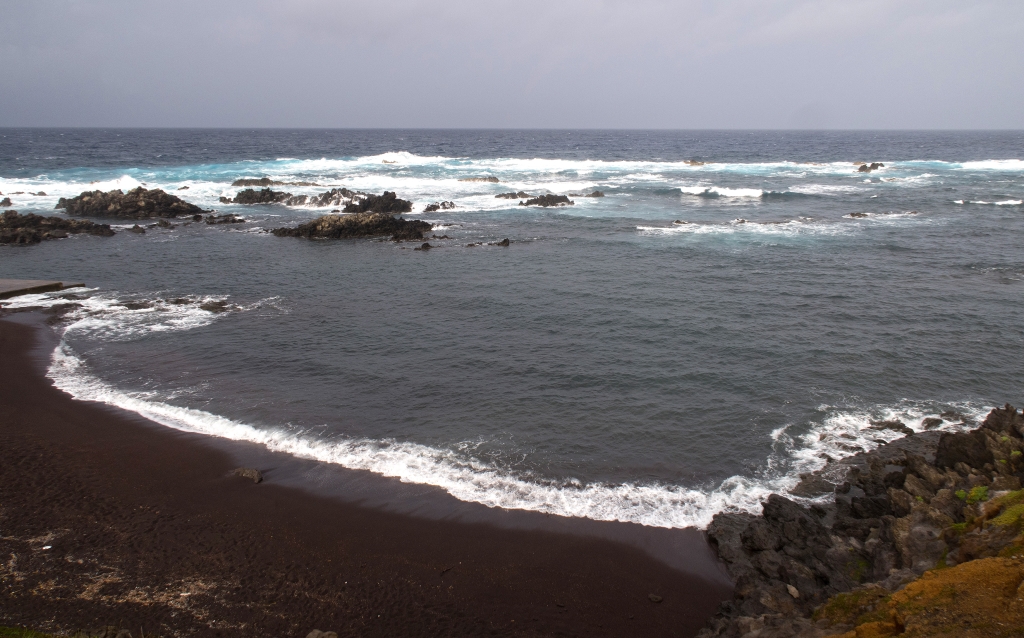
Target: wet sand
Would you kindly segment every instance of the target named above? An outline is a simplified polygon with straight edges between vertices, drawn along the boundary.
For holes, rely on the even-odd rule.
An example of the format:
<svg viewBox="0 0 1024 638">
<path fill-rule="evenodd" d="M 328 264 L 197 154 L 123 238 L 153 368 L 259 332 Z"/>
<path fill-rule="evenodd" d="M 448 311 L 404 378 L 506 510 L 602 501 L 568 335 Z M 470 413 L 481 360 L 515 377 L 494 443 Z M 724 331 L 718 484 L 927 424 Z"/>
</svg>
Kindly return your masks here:
<svg viewBox="0 0 1024 638">
<path fill-rule="evenodd" d="M 693 636 L 731 591 L 716 570 L 683 571 L 632 544 L 592 535 L 550 531 L 559 524 L 496 524 L 390 512 L 327 495 L 344 482 L 325 482 L 319 490 L 303 490 L 286 481 L 257 484 L 231 475 L 238 457 L 200 437 L 157 426 L 135 415 L 100 404 L 76 401 L 54 387 L 44 375 L 45 335 L 42 322 L 0 320 L 0 623 L 63 631 L 117 624 L 138 635 L 252 636 L 304 636 L 313 628 L 336 631 L 341 636 Z"/>
</svg>

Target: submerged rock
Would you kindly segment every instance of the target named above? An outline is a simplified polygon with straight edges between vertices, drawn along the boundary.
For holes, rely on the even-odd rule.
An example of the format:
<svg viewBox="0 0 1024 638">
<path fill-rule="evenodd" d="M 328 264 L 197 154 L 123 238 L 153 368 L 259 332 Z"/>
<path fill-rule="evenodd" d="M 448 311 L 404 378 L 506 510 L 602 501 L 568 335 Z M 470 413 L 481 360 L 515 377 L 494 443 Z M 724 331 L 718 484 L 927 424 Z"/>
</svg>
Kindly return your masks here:
<svg viewBox="0 0 1024 638">
<path fill-rule="evenodd" d="M 534 206 L 548 207 L 559 206 L 574 205 L 574 202 L 564 195 L 555 195 L 549 194 L 533 198 L 519 204 L 522 206 Z"/>
<path fill-rule="evenodd" d="M 9 244 L 24 245 L 38 243 L 45 240 L 66 238 L 70 234 L 86 234 L 100 236 L 112 236 L 116 233 L 106 224 L 98 224 L 85 220 L 76 220 L 59 217 L 46 217 L 33 214 L 20 214 L 16 211 L 7 211 L 0 216 L 0 244 Z"/>
<path fill-rule="evenodd" d="M 430 204 L 425 207 L 424 212 L 435 212 L 441 210 L 450 210 L 456 207 L 454 203 L 450 201 L 443 201 L 439 203 L 434 203 Z"/>
<path fill-rule="evenodd" d="M 124 194 L 120 189 L 106 192 L 98 191 L 87 191 L 74 198 L 60 198 L 55 208 L 65 210 L 69 215 L 82 216 L 139 219 L 154 217 L 172 218 L 181 215 L 194 215 L 202 213 L 202 209 L 195 205 L 184 201 L 159 189 L 149 190 L 141 186 Z"/>
<path fill-rule="evenodd" d="M 244 223 L 246 220 L 234 214 L 226 214 L 217 216 L 212 214 L 207 216 L 205 219 L 205 224 L 221 224 Z"/>
<path fill-rule="evenodd" d="M 500 181 L 497 177 L 491 176 L 487 176 L 485 177 L 479 177 L 463 178 L 458 180 L 461 182 L 474 182 L 495 183 L 499 183 Z"/>
<path fill-rule="evenodd" d="M 280 228 L 270 231 L 277 237 L 294 237 L 340 239 L 383 236 L 390 235 L 394 241 L 423 239 L 423 232 L 430 230 L 432 225 L 424 221 L 399 219 L 388 213 L 373 212 L 347 215 L 330 214 L 292 228 Z"/>
</svg>

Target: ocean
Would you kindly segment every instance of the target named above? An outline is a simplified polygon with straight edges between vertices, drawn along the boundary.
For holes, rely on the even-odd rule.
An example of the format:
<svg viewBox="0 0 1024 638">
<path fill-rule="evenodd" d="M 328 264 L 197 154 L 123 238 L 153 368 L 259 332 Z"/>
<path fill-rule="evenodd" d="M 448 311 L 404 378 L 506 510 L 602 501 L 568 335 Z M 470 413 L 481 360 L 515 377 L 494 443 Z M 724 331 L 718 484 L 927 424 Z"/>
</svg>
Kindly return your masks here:
<svg viewBox="0 0 1024 638">
<path fill-rule="evenodd" d="M 57 215 L 56 200 L 90 190 L 160 188 L 207 209 L 242 215 L 245 224 L 185 224 L 130 234 L 132 223 L 113 219 L 114 237 L 77 236 L 27 247 L 0 245 L 0 276 L 82 281 L 86 288 L 6 300 L 4 308 L 68 305 L 47 375 L 72 396 L 126 408 L 169 427 L 255 443 L 303 458 L 440 488 L 460 500 L 488 506 L 667 528 L 705 527 L 718 511 L 757 511 L 769 492 L 786 493 L 803 473 L 903 435 L 877 423 L 897 419 L 913 430 L 962 428 L 995 406 L 1024 399 L 1024 248 L 1024 132 L 249 130 L 3 129 L 0 133 L 0 190 L 18 212 Z M 222 204 L 246 177 L 317 184 L 274 186 L 294 194 L 315 194 L 337 186 L 376 194 L 386 190 L 413 202 L 412 218 L 433 222 L 429 251 L 385 240 L 316 240 L 276 237 L 264 231 L 310 220 L 329 211 L 302 206 Z M 541 209 L 494 196 L 509 192 L 568 195 L 575 205 Z M 426 205 L 445 201 L 456 208 L 424 213 Z M 885 164 L 864 173 L 855 162 Z"/>
</svg>

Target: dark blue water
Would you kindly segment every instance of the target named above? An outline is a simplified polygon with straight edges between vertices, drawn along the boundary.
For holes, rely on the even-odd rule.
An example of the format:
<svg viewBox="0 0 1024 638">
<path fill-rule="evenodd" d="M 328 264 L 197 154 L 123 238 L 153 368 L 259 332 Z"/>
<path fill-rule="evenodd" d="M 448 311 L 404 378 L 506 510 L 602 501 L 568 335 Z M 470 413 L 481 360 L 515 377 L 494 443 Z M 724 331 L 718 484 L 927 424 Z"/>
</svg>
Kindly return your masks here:
<svg viewBox="0 0 1024 638">
<path fill-rule="evenodd" d="M 499 506 L 666 526 L 704 525 L 720 509 L 756 509 L 759 498 L 794 485 L 796 473 L 898 436 L 870 428 L 871 419 L 900 418 L 917 430 L 923 418 L 954 410 L 969 416 L 1022 395 L 1024 253 L 1018 240 L 1024 227 L 1023 133 L 476 131 L 256 131 L 4 130 L 0 139 L 0 189 L 18 211 L 54 214 L 56 199 L 90 189 L 159 187 L 207 208 L 242 214 L 249 222 L 229 227 L 198 224 L 105 238 L 77 237 L 30 247 L 0 247 L 0 276 L 84 280 L 90 287 L 70 316 L 49 374 L 68 392 L 133 409 L 171 426 L 264 443 L 273 449 L 442 487 L 460 499 Z M 371 192 L 392 190 L 415 203 L 412 216 L 438 223 L 429 253 L 383 240 L 315 241 L 272 237 L 261 230 L 315 218 L 325 209 L 220 205 L 234 178 L 259 177 L 318 183 L 316 187 L 277 186 L 298 195 L 340 186 Z M 574 195 L 575 206 L 544 211 L 493 196 L 514 190 Z M 426 203 L 455 201 L 457 209 L 423 214 Z M 857 161 L 885 163 L 877 172 L 857 172 Z M 210 313 L 203 304 L 226 300 L 229 312 Z M 52 304 L 67 300 L 35 297 L 16 302 Z M 512 245 L 466 247 L 509 237 Z M 498 184 L 458 180 L 495 175 Z M 605 198 L 577 197 L 597 189 Z"/>
</svg>

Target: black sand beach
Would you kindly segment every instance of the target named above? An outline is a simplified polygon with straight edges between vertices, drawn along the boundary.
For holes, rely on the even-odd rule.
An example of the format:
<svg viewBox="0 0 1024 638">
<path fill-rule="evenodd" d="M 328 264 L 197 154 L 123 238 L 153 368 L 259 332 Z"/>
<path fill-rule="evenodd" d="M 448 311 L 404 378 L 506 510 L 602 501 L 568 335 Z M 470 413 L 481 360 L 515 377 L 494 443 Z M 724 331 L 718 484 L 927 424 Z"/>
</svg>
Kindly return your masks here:
<svg viewBox="0 0 1024 638">
<path fill-rule="evenodd" d="M 273 483 L 258 484 L 232 476 L 233 459 L 196 436 L 156 427 L 127 412 L 72 399 L 49 384 L 38 356 L 39 327 L 0 319 L 0 623 L 60 632 L 114 625 L 148 635 L 243 636 L 304 636 L 315 627 L 344 636 L 472 636 L 479 635 L 566 636 L 693 636 L 731 592 L 716 581 L 677 571 L 632 546 L 589 537 L 411 517 L 370 509 Z"/>
</svg>

